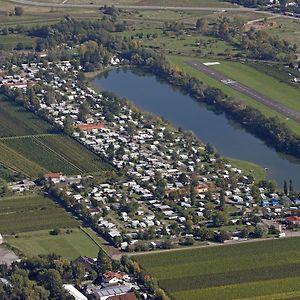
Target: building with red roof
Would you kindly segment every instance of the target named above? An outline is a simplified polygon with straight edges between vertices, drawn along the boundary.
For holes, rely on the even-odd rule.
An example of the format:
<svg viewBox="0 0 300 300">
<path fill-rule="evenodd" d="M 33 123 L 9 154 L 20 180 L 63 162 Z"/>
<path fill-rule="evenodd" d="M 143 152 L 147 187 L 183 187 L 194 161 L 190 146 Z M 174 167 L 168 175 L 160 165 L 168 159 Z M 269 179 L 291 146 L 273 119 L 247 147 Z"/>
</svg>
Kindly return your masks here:
<svg viewBox="0 0 300 300">
<path fill-rule="evenodd" d="M 76 128 L 74 129 L 79 129 L 83 131 L 91 131 L 97 129 L 95 130 L 101 129 L 105 127 L 103 123 L 96 123 L 94 124 L 80 124 L 73 126 Z"/>
<path fill-rule="evenodd" d="M 290 216 L 285 219 L 288 224 L 291 225 L 296 225 L 296 226 L 300 225 L 300 217 L 298 216 Z"/>
</svg>

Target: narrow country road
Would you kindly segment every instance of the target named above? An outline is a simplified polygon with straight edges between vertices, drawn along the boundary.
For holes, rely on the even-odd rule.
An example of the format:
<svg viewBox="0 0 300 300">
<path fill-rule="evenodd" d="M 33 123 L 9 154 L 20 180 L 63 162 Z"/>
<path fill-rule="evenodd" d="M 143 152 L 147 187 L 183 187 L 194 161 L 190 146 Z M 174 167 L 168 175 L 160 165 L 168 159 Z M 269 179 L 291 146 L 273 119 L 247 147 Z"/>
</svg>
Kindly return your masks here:
<svg viewBox="0 0 300 300">
<path fill-rule="evenodd" d="M 255 9 L 237 6 L 235 7 L 208 7 L 178 6 L 174 6 L 152 5 L 130 5 L 114 4 L 115 7 L 122 9 L 126 9 L 149 10 L 203 10 L 208 11 L 206 10 L 221 11 L 254 11 Z M 42 2 L 46 0 L 42 0 L 39 2 L 27 0 L 10 0 L 10 2 L 26 5 L 45 7 L 66 8 L 98 8 L 102 6 L 101 4 L 92 4 L 86 3 L 76 4 L 68 3 L 64 1 L 61 3 L 52 3 Z"/>
<path fill-rule="evenodd" d="M 129 5 L 115 4 L 114 6 L 121 9 L 136 10 L 170 10 L 193 11 L 215 11 L 221 12 L 230 11 L 235 12 L 254 12 L 258 14 L 270 15 L 271 16 L 276 16 L 295 20 L 300 21 L 300 19 L 295 17 L 281 14 L 276 14 L 272 12 L 258 10 L 255 8 L 249 8 L 241 6 L 223 7 L 212 7 L 182 6 L 174 6 L 152 5 Z M 85 3 L 76 4 L 68 3 L 68 0 L 64 1 L 60 3 L 52 3 L 42 2 L 46 0 L 41 0 L 40 2 L 28 0 L 9 0 L 10 2 L 15 3 L 21 5 L 25 5 L 41 7 L 64 8 L 98 8 L 104 5 L 99 4 Z"/>
<path fill-rule="evenodd" d="M 288 118 L 300 123 L 300 113 L 293 110 L 284 106 L 272 99 L 238 82 L 233 79 L 228 77 L 213 69 L 197 61 L 187 61 L 186 64 L 201 72 L 210 77 L 220 82 L 245 95 L 246 96 L 251 98 L 265 105 L 275 111 L 283 115 Z"/>
<path fill-rule="evenodd" d="M 162 253 L 175 252 L 187 250 L 200 249 L 205 248 L 220 247 L 224 247 L 232 245 L 242 244 L 249 243 L 256 243 L 266 241 L 274 240 L 278 240 L 278 238 L 276 237 L 267 237 L 269 238 L 250 239 L 234 241 L 235 240 L 229 240 L 224 243 L 221 243 L 207 242 L 207 244 L 201 245 L 184 247 L 167 249 L 160 250 L 156 250 L 141 252 L 129 252 L 131 253 L 124 252 L 124 254 L 130 257 L 131 256 L 141 256 L 151 254 L 158 254 Z M 279 239 L 291 238 L 300 236 L 300 232 L 289 232 L 287 236 Z"/>
</svg>

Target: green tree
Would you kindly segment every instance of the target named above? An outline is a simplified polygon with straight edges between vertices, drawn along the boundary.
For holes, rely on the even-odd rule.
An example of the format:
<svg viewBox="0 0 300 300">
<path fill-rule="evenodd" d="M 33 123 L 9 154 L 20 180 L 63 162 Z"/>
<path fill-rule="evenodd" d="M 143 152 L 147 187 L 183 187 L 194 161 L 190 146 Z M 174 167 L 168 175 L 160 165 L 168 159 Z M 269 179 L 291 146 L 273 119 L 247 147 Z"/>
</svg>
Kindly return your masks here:
<svg viewBox="0 0 300 300">
<path fill-rule="evenodd" d="M 285 196 L 286 195 L 288 195 L 288 187 L 287 182 L 288 181 L 284 180 L 284 186 L 283 187 Z"/>
<path fill-rule="evenodd" d="M 98 275 L 100 275 L 106 271 L 111 271 L 112 269 L 112 262 L 109 256 L 105 253 L 103 249 L 100 249 L 97 256 L 97 269 Z"/>
<path fill-rule="evenodd" d="M 64 132 L 69 135 L 72 135 L 74 131 L 73 120 L 69 115 L 65 118 L 64 123 Z"/>
<path fill-rule="evenodd" d="M 224 211 L 225 207 L 225 194 L 223 188 L 220 192 L 220 210 Z"/>
<path fill-rule="evenodd" d="M 227 217 L 226 213 L 222 212 L 218 212 L 214 214 L 212 219 L 213 219 L 214 226 L 219 227 L 227 224 L 228 222 L 228 215 Z"/>
<path fill-rule="evenodd" d="M 15 15 L 18 16 L 22 16 L 24 13 L 24 11 L 23 7 L 18 6 L 16 7 L 15 8 Z"/>
<path fill-rule="evenodd" d="M 196 29 L 202 33 L 206 33 L 208 30 L 208 22 L 207 18 L 203 17 L 203 18 L 198 19 L 196 23 Z"/>
<path fill-rule="evenodd" d="M 62 286 L 63 284 L 62 278 L 60 274 L 57 270 L 53 269 L 50 269 L 46 271 L 44 275 L 43 282 L 46 288 L 50 291 L 50 295 L 51 299 L 56 300 L 61 300 L 66 299 L 66 293 Z"/>
<path fill-rule="evenodd" d="M 259 238 L 265 237 L 268 233 L 268 229 L 266 225 L 261 223 L 258 223 L 255 228 L 255 231 L 254 232 L 256 237 Z"/>
</svg>

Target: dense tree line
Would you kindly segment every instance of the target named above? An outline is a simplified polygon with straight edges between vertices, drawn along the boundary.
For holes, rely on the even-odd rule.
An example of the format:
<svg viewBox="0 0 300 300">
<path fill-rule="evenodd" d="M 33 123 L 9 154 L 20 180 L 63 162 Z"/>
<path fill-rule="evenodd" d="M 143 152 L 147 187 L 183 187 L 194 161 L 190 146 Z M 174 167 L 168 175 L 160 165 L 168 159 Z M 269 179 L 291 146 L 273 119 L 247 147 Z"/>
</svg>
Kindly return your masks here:
<svg viewBox="0 0 300 300">
<path fill-rule="evenodd" d="M 79 265 L 73 264 L 69 261 L 55 254 L 43 255 L 37 257 L 27 258 L 24 259 L 20 262 L 13 265 L 11 269 L 6 268 L 4 265 L 0 266 L 0 277 L 4 277 L 8 280 L 8 284 L 0 283 L 0 298 L 3 300 L 25 300 L 29 299 L 44 300 L 50 299 L 57 300 L 68 300 L 74 299 L 63 289 L 63 283 L 70 282 L 75 284 L 82 281 L 84 278 L 85 273 L 83 268 Z"/>
</svg>

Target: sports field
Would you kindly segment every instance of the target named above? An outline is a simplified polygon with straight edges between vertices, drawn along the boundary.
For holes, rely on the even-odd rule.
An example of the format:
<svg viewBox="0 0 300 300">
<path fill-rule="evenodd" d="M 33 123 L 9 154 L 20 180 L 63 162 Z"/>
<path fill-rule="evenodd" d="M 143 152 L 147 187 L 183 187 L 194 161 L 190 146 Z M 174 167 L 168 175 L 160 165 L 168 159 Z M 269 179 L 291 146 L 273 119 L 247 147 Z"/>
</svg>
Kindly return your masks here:
<svg viewBox="0 0 300 300">
<path fill-rule="evenodd" d="M 93 258 L 96 257 L 99 250 L 99 247 L 85 232 L 78 228 L 72 228 L 67 231 L 65 230 L 61 230 L 60 234 L 55 236 L 49 234 L 49 230 L 46 230 L 30 232 L 20 234 L 16 237 L 12 236 L 6 239 L 10 245 L 18 249 L 27 256 L 43 254 L 55 253 L 62 256 L 72 260 L 76 258 L 81 255 L 89 256 Z M 89 233 L 96 237 L 95 233 L 91 229 Z"/>
<path fill-rule="evenodd" d="M 157 278 L 160 284 L 174 299 L 183 300 L 187 299 L 192 300 L 202 300 L 253 299 L 299 299 L 300 295 L 300 289 L 299 285 L 300 275 L 300 238 L 287 238 L 289 239 L 271 240 L 232 245 L 228 245 L 155 254 L 136 256 L 135 258 L 142 266 L 145 270 Z"/>
<path fill-rule="evenodd" d="M 17 196 L 1 198 L 0 203 L 0 233 L 5 234 L 10 234 L 38 230 L 58 228 L 69 228 L 79 226 L 78 222 L 66 213 L 66 211 L 57 205 L 50 199 L 40 194 L 29 194 L 27 195 Z"/>
</svg>

